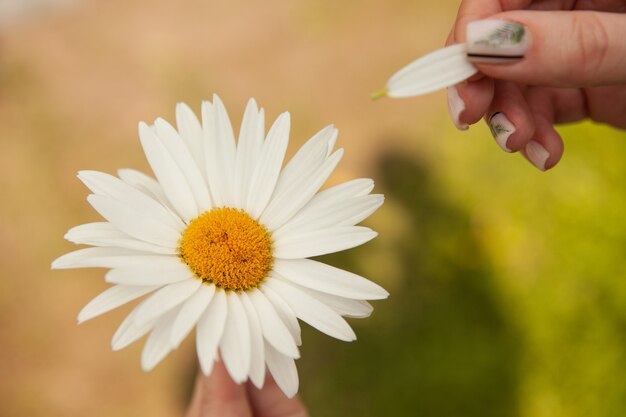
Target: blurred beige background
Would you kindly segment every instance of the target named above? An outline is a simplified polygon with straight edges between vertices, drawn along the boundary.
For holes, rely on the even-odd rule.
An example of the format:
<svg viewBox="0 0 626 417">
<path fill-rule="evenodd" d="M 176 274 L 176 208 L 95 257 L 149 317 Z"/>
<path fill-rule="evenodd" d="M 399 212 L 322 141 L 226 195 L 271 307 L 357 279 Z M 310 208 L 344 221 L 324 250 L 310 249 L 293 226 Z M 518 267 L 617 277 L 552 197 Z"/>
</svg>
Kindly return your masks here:
<svg viewBox="0 0 626 417">
<path fill-rule="evenodd" d="M 255 97 L 271 120 L 286 109 L 292 113 L 291 153 L 321 127 L 333 122 L 340 130 L 339 143 L 347 152 L 332 182 L 359 176 L 374 177 L 389 200 L 368 223 L 382 234 L 375 242 L 335 262 L 347 264 L 390 289 L 391 299 L 377 303 L 372 319 L 354 323 L 360 340 L 348 346 L 311 331 L 305 334 L 303 357 L 299 362 L 303 397 L 315 415 L 383 415 L 616 416 L 626 410 L 626 385 L 624 381 L 626 319 L 625 250 L 624 132 L 588 125 L 564 129 L 568 147 L 562 164 L 553 172 L 540 174 L 518 155 L 503 155 L 482 125 L 458 133 L 449 121 L 444 92 L 414 99 L 369 101 L 368 94 L 380 88 L 393 72 L 416 57 L 441 46 L 452 23 L 459 1 L 277 1 L 136 0 L 0 1 L 0 185 L 2 194 L 0 244 L 0 416 L 180 416 L 187 403 L 196 367 L 192 338 L 149 374 L 140 371 L 140 342 L 121 352 L 112 352 L 108 343 L 128 306 L 77 327 L 75 318 L 81 307 L 105 287 L 102 270 L 49 271 L 50 261 L 74 247 L 61 238 L 69 227 L 98 219 L 85 200 L 87 191 L 74 176 L 79 169 L 95 169 L 111 173 L 128 166 L 149 172 L 136 135 L 137 122 L 162 117 L 174 122 L 174 104 L 182 100 L 198 110 L 200 101 L 218 92 L 237 127 L 248 97 Z"/>
</svg>

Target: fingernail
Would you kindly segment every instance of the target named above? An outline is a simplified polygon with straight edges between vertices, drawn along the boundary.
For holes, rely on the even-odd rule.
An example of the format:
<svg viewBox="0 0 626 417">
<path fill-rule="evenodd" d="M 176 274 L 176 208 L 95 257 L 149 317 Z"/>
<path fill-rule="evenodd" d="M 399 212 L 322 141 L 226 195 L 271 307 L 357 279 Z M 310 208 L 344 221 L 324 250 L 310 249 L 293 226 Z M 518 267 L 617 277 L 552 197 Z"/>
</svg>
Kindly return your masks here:
<svg viewBox="0 0 626 417">
<path fill-rule="evenodd" d="M 504 20 L 488 19 L 471 22 L 467 25 L 466 34 L 466 39 L 468 55 L 468 60 L 476 62 L 482 62 L 499 63 L 514 62 L 523 58 L 528 48 L 529 40 L 529 34 L 522 25 Z"/>
<path fill-rule="evenodd" d="M 468 124 L 460 122 L 459 118 L 461 113 L 465 110 L 465 104 L 459 95 L 456 87 L 452 86 L 447 88 L 448 105 L 449 111 L 455 125 L 458 129 L 463 131 L 468 129 Z"/>
<path fill-rule="evenodd" d="M 530 140 L 525 147 L 525 152 L 528 160 L 536 167 L 542 171 L 546 170 L 545 166 L 548 159 L 550 155 L 548 151 L 538 142 L 534 140 Z"/>
<path fill-rule="evenodd" d="M 504 151 L 509 152 L 513 151 L 507 146 L 507 142 L 509 138 L 516 130 L 514 125 L 510 121 L 504 114 L 500 112 L 496 112 L 490 117 L 489 122 L 489 127 L 492 134 L 497 143 Z"/>
</svg>

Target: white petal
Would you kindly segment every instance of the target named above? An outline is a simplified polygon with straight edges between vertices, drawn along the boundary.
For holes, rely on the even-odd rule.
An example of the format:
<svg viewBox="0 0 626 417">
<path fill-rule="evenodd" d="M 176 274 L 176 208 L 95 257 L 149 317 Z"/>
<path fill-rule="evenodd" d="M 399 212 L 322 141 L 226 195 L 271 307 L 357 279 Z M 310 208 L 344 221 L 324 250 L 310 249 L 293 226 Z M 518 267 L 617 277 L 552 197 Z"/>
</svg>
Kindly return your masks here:
<svg viewBox="0 0 626 417">
<path fill-rule="evenodd" d="M 296 284 L 315 290 L 343 297 L 355 299 L 383 299 L 388 297 L 388 292 L 378 285 L 358 275 L 323 263 L 308 259 L 298 259 L 288 260 L 276 259 L 273 268 L 279 275 Z"/>
<path fill-rule="evenodd" d="M 300 357 L 298 349 L 294 339 L 289 330 L 280 317 L 270 302 L 258 289 L 249 292 L 249 297 L 252 302 L 257 313 L 261 321 L 261 326 L 264 338 L 278 350 L 283 354 L 296 359 Z"/>
<path fill-rule="evenodd" d="M 216 124 L 214 107 L 212 103 L 208 101 L 203 101 L 201 109 L 203 144 L 205 164 L 207 182 L 211 193 L 213 203 L 217 207 L 224 207 L 224 189 L 226 186 L 222 178 L 219 161 L 220 156 L 217 151 L 216 136 Z"/>
<path fill-rule="evenodd" d="M 225 206 L 232 207 L 234 202 L 234 172 L 236 153 L 236 148 L 232 126 L 226 110 L 222 102 L 218 96 L 214 95 L 213 100 L 212 113 L 207 115 L 209 126 L 205 125 L 202 127 L 205 131 L 211 128 L 212 132 L 210 140 L 204 142 L 208 145 L 205 150 L 207 157 L 207 173 L 212 194 L 214 198 L 215 205 L 219 207 Z M 203 106 L 203 125 L 205 122 L 205 106 Z"/>
<path fill-rule="evenodd" d="M 206 376 L 211 373 L 218 346 L 223 334 L 228 309 L 225 292 L 221 290 L 215 292 L 211 301 L 199 320 L 196 330 L 196 347 L 202 371 Z"/>
<path fill-rule="evenodd" d="M 159 222 L 164 224 L 179 232 L 184 229 L 184 225 L 177 216 L 173 215 L 169 210 L 160 203 L 127 183 L 111 175 L 96 171 L 87 171 L 85 170 L 78 173 L 78 178 L 97 195 L 109 197 L 125 205 L 130 207 L 135 211 L 142 212 L 144 216 L 148 216 Z"/>
<path fill-rule="evenodd" d="M 96 247 L 90 248 L 80 249 L 66 254 L 54 260 L 51 266 L 54 269 L 86 268 L 91 267 L 114 268 L 149 263 L 154 261 L 158 261 L 162 258 L 171 256 L 157 255 L 128 249 L 112 247 Z"/>
<path fill-rule="evenodd" d="M 249 378 L 257 388 L 261 389 L 263 387 L 265 375 L 265 360 L 263 336 L 262 333 L 260 320 L 264 318 L 258 316 L 256 311 L 246 292 L 241 292 L 239 296 L 247 316 L 250 332 L 251 359 L 250 364 Z"/>
<path fill-rule="evenodd" d="M 370 179 L 356 179 L 345 182 L 321 191 L 313 197 L 310 201 L 301 211 L 316 211 L 321 207 L 337 205 L 344 201 L 353 197 L 363 196 L 369 194 L 374 187 L 374 182 Z"/>
<path fill-rule="evenodd" d="M 289 113 L 284 112 L 280 115 L 270 129 L 264 143 L 250 184 L 250 190 L 254 191 L 249 193 L 246 204 L 244 208 L 254 219 L 258 219 L 268 203 L 274 190 L 284 158 L 289 138 L 290 120 Z"/>
<path fill-rule="evenodd" d="M 146 302 L 144 301 L 136 307 L 124 320 L 118 328 L 112 339 L 112 350 L 119 350 L 124 348 L 137 340 L 149 332 L 154 327 L 157 322 L 157 318 L 142 324 L 136 324 L 135 319 L 137 310 Z"/>
<path fill-rule="evenodd" d="M 456 84 L 470 77 L 478 71 L 476 67 L 467 60 L 466 44 L 455 44 L 431 53 L 419 58 L 400 70 L 389 79 L 387 86 L 389 97 L 406 97 L 424 94 Z"/>
<path fill-rule="evenodd" d="M 294 360 L 277 352 L 269 343 L 265 343 L 266 349 L 265 355 L 268 368 L 278 386 L 289 399 L 295 396 L 298 390 L 299 382 L 297 370 Z"/>
<path fill-rule="evenodd" d="M 228 310 L 224 331 L 220 344 L 220 353 L 226 368 L 235 383 L 241 383 L 246 380 L 250 369 L 250 334 L 249 325 L 246 314 L 237 294 L 231 292 L 226 295 Z"/>
<path fill-rule="evenodd" d="M 165 147 L 159 140 L 154 130 L 142 122 L 139 125 L 139 133 L 140 139 L 145 155 L 169 202 L 183 220 L 188 221 L 199 214 L 197 205 L 192 192 L 183 174 L 172 156 Z"/>
<path fill-rule="evenodd" d="M 293 181 L 293 188 L 289 193 L 285 193 L 272 199 L 268 206 L 261 217 L 260 222 L 265 225 L 271 231 L 275 230 L 284 224 L 291 218 L 309 201 L 326 181 L 336 167 L 343 155 L 343 151 L 341 148 L 329 158 L 315 171 L 309 175 L 303 176 L 301 181 Z"/>
<path fill-rule="evenodd" d="M 137 309 L 135 321 L 139 325 L 150 321 L 157 318 L 176 306 L 180 304 L 192 295 L 202 283 L 200 279 L 191 278 L 186 280 L 165 286 L 143 302 Z"/>
<path fill-rule="evenodd" d="M 141 361 L 143 371 L 150 371 L 173 349 L 169 342 L 169 338 L 177 313 L 176 309 L 166 314 L 158 320 L 149 336 L 142 352 Z"/>
<path fill-rule="evenodd" d="M 119 178 L 128 184 L 142 192 L 157 201 L 164 203 L 167 201 L 166 197 L 157 181 L 151 177 L 137 170 L 128 168 L 124 168 L 117 171 Z"/>
<path fill-rule="evenodd" d="M 122 232 L 110 223 L 106 222 L 94 222 L 73 227 L 68 231 L 64 237 L 67 240 L 77 244 L 84 244 L 96 246 L 113 247 L 117 247 L 159 254 L 177 254 L 176 249 L 157 245 L 151 243 L 136 239 Z"/>
<path fill-rule="evenodd" d="M 153 262 L 143 264 L 137 263 L 134 265 L 112 269 L 106 273 L 105 278 L 106 282 L 117 284 L 132 285 L 166 285 L 189 279 L 195 279 L 193 272 L 177 257 L 172 256 L 170 257 L 163 257 L 153 260 Z"/>
<path fill-rule="evenodd" d="M 145 213 L 110 197 L 91 194 L 87 199 L 94 209 L 117 228 L 127 234 L 138 239 L 147 241 L 154 244 L 166 247 L 175 248 L 177 244 L 180 234 L 178 231 L 156 220 Z"/>
<path fill-rule="evenodd" d="M 200 171 L 204 176 L 205 168 L 204 151 L 203 144 L 202 129 L 201 125 L 193 111 L 184 103 L 178 103 L 176 107 L 176 116 L 177 126 L 180 136 L 187 146 Z"/>
<path fill-rule="evenodd" d="M 276 240 L 288 233 L 300 233 L 332 227 L 343 226 L 352 226 L 361 222 L 379 208 L 384 203 L 384 197 L 381 195 L 366 195 L 357 197 L 349 198 L 334 205 L 318 205 L 317 210 L 309 210 L 305 207 L 279 229 L 273 232 L 272 236 Z"/>
<path fill-rule="evenodd" d="M 302 345 L 301 335 L 301 331 L 299 323 L 295 314 L 286 302 L 276 293 L 270 289 L 264 286 L 260 288 L 262 292 L 272 304 L 274 308 L 284 324 L 286 325 L 297 346 Z"/>
<path fill-rule="evenodd" d="M 117 285 L 108 289 L 101 293 L 84 306 L 78 315 L 78 322 L 81 323 L 103 314 L 157 289 L 160 286 L 135 286 Z"/>
<path fill-rule="evenodd" d="M 204 312 L 211 301 L 215 292 L 215 285 L 201 285 L 196 292 L 183 303 L 173 324 L 170 336 L 170 345 L 176 349 L 197 323 L 202 313 Z"/>
<path fill-rule="evenodd" d="M 330 307 L 340 315 L 345 317 L 358 318 L 365 318 L 370 316 L 373 310 L 373 306 L 366 301 L 346 298 L 325 293 L 302 287 L 297 287 L 301 290 Z"/>
<path fill-rule="evenodd" d="M 210 210 L 212 204 L 207 183 L 205 181 L 204 177 L 187 148 L 175 129 L 169 123 L 160 118 L 155 121 L 155 129 L 158 137 L 161 143 L 167 150 L 170 155 L 183 175 L 192 193 L 198 209 L 199 213 Z"/>
<path fill-rule="evenodd" d="M 331 124 L 322 129 L 310 138 L 296 153 L 287 164 L 281 173 L 281 177 L 277 186 L 277 192 L 284 188 L 283 187 L 287 188 L 289 183 L 299 177 L 299 173 L 305 172 L 306 173 L 313 172 L 329 155 L 328 151 L 338 134 L 338 130 Z"/>
<path fill-rule="evenodd" d="M 264 112 L 258 110 L 257 105 L 254 99 L 250 99 L 247 105 L 243 118 L 238 141 L 236 160 L 236 165 L 234 174 L 235 188 L 235 199 L 234 203 L 235 207 L 244 207 L 247 200 L 250 189 L 251 178 L 254 173 L 261 150 L 265 134 L 264 119 Z"/>
<path fill-rule="evenodd" d="M 317 170 L 323 164 L 327 157 L 327 150 L 331 139 L 337 136 L 338 131 L 331 124 L 317 133 L 302 146 L 285 166 L 280 175 L 274 191 L 273 199 L 278 198 L 282 198 L 282 194 L 291 194 L 293 189 L 297 190 L 297 186 L 303 179 L 303 177 L 307 177 Z"/>
<path fill-rule="evenodd" d="M 368 228 L 359 226 L 330 228 L 297 234 L 288 234 L 275 241 L 274 246 L 274 256 L 277 258 L 287 259 L 306 258 L 341 251 L 361 245 L 376 237 L 377 233 Z"/>
<path fill-rule="evenodd" d="M 331 308 L 290 284 L 281 280 L 272 277 L 267 280 L 264 285 L 275 291 L 280 296 L 284 299 L 294 312 L 297 317 L 330 336 L 345 341 L 351 341 L 356 340 L 356 335 L 345 320 Z"/>
</svg>

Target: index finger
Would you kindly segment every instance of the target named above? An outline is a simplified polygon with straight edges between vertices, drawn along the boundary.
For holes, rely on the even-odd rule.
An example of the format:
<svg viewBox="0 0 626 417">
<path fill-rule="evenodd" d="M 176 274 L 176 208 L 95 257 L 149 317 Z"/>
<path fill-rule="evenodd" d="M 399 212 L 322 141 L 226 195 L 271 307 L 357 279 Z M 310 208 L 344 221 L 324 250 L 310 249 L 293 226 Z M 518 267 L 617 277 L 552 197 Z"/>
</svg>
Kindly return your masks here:
<svg viewBox="0 0 626 417">
<path fill-rule="evenodd" d="M 206 376 L 199 372 L 191 404 L 187 412 L 186 417 L 252 417 L 252 412 L 246 390 L 245 385 L 233 382 L 222 361 L 215 363 L 214 369 L 210 375 Z"/>
<path fill-rule="evenodd" d="M 268 371 L 266 375 L 265 383 L 262 389 L 258 389 L 249 383 L 248 386 L 248 394 L 253 411 L 255 416 L 262 417 L 307 417 L 308 414 L 299 397 L 287 398 L 283 392 L 276 383 Z"/>
</svg>

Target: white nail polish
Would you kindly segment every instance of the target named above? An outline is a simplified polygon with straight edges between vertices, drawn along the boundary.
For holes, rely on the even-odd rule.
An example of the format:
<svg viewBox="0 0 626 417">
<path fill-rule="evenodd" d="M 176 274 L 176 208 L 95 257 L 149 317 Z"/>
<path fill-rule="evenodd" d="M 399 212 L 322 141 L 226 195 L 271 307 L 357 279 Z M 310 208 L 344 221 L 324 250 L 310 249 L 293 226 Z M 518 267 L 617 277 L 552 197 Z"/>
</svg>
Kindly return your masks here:
<svg viewBox="0 0 626 417">
<path fill-rule="evenodd" d="M 486 19 L 471 22 L 467 25 L 466 34 L 466 40 L 468 55 L 468 59 L 475 62 L 484 62 L 499 63 L 514 62 L 523 58 L 529 46 L 529 35 L 523 26 L 520 24 L 503 20 L 491 19 Z"/>
<path fill-rule="evenodd" d="M 547 161 L 550 156 L 549 152 L 538 142 L 534 140 L 532 140 L 526 144 L 525 150 L 527 158 L 533 165 L 542 171 L 546 170 L 545 166 Z"/>
<path fill-rule="evenodd" d="M 516 131 L 515 127 L 504 114 L 500 112 L 496 112 L 490 117 L 488 125 L 493 136 L 499 146 L 506 152 L 512 152 L 512 150 L 507 146 L 507 142 L 510 136 Z"/>
<path fill-rule="evenodd" d="M 463 131 L 468 129 L 469 125 L 465 123 L 460 122 L 459 118 L 461 113 L 465 110 L 465 104 L 459 95 L 456 87 L 452 86 L 447 88 L 448 98 L 448 103 L 449 111 L 455 125 L 458 129 Z"/>
</svg>

